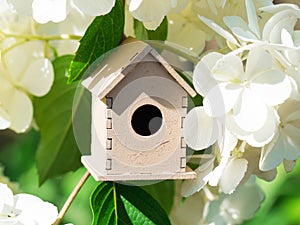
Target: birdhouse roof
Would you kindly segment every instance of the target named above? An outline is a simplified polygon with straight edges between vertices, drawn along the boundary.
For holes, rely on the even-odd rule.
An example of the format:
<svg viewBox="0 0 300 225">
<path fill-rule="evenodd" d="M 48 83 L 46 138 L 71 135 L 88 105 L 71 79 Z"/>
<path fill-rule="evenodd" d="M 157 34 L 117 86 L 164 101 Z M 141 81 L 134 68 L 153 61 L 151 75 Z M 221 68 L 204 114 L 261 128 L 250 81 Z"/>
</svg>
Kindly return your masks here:
<svg viewBox="0 0 300 225">
<path fill-rule="evenodd" d="M 93 64 L 92 68 L 88 70 L 89 76 L 82 81 L 82 85 L 88 89 L 93 94 L 97 96 L 101 99 L 105 97 L 111 90 L 123 80 L 127 73 L 134 69 L 134 66 L 130 67 L 130 66 L 141 61 L 146 55 L 151 54 L 168 72 L 187 93 L 192 97 L 196 96 L 196 92 L 189 85 L 172 67 L 172 66 L 167 63 L 151 46 L 144 42 L 140 41 L 132 41 L 122 45 L 105 55 L 100 60 Z"/>
</svg>

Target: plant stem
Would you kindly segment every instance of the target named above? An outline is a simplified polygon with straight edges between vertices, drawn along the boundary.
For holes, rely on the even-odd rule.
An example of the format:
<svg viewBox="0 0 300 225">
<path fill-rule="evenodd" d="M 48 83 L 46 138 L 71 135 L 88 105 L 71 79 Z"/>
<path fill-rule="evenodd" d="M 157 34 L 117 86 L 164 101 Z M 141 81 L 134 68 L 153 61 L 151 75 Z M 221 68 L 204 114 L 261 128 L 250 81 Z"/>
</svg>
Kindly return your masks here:
<svg viewBox="0 0 300 225">
<path fill-rule="evenodd" d="M 59 213 L 57 218 L 54 224 L 52 225 L 59 225 L 61 221 L 71 205 L 73 201 L 89 177 L 90 175 L 91 174 L 87 171 L 80 180 L 75 187 L 72 192 L 69 196 L 63 207 Z"/>
<path fill-rule="evenodd" d="M 6 37 L 10 37 L 19 38 L 27 40 L 42 40 L 46 41 L 59 40 L 78 40 L 78 41 L 83 37 L 79 35 L 67 34 L 49 35 L 32 35 L 22 34 L 8 33 L 1 31 L 0 30 L 0 34 L 4 35 Z"/>
</svg>

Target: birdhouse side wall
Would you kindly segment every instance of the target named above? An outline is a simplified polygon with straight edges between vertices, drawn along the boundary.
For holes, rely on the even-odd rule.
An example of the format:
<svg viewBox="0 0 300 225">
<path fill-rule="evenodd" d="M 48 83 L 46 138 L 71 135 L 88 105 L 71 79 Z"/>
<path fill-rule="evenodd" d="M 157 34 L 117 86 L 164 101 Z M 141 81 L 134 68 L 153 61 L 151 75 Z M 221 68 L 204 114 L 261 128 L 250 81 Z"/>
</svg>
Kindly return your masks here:
<svg viewBox="0 0 300 225">
<path fill-rule="evenodd" d="M 107 156 L 107 150 L 109 146 L 107 146 L 107 127 L 109 124 L 107 112 L 107 108 L 106 99 L 100 100 L 97 96 L 93 96 L 92 111 L 92 127 L 91 125 L 92 133 L 91 147 L 92 157 L 98 162 L 94 163 L 97 165 L 97 170 L 102 172 L 101 173 L 105 175 L 109 166 L 109 162 Z"/>
</svg>

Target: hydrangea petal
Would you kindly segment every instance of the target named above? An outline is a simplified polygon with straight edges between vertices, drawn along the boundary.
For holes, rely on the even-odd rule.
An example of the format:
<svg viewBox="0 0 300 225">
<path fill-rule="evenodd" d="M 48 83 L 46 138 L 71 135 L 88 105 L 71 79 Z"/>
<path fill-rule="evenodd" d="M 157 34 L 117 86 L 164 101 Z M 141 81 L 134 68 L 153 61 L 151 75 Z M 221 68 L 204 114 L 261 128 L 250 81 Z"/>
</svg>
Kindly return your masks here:
<svg viewBox="0 0 300 225">
<path fill-rule="evenodd" d="M 9 119 L 9 115 L 7 113 L 4 109 L 0 108 L 0 130 L 7 129 L 10 125 L 11 124 Z"/>
<path fill-rule="evenodd" d="M 269 41 L 273 43 L 280 43 L 281 41 L 281 32 L 283 28 L 290 32 L 292 31 L 297 20 L 297 12 L 298 11 L 289 9 L 287 10 L 283 10 L 277 13 L 270 18 L 265 25 L 263 31 L 263 39 Z"/>
<path fill-rule="evenodd" d="M 292 88 L 291 83 L 288 77 L 282 72 L 278 70 L 274 69 L 272 70 L 262 72 L 259 76 L 254 79 L 250 86 L 251 89 L 264 100 L 265 103 L 271 106 L 277 105 L 283 103 L 291 94 Z"/>
<path fill-rule="evenodd" d="M 228 163 L 222 175 L 220 180 L 220 184 L 219 184 L 221 189 L 225 194 L 229 194 L 233 193 L 240 182 L 243 178 L 247 169 L 248 161 L 245 159 L 241 159 L 243 158 L 238 159 L 232 158 Z"/>
<path fill-rule="evenodd" d="M 129 10 L 132 11 L 134 11 L 138 9 L 142 3 L 144 1 L 142 0 L 129 0 L 129 8 L 130 6 Z"/>
<path fill-rule="evenodd" d="M 210 71 L 205 64 L 201 61 L 198 63 L 197 64 L 193 73 L 193 84 L 196 91 L 202 96 L 206 96 L 206 95 L 209 91 L 211 89 L 215 86 L 217 82 L 216 81 L 212 76 Z"/>
<path fill-rule="evenodd" d="M 144 27 L 148 30 L 156 30 L 159 26 L 163 20 L 165 18 L 163 17 L 159 18 L 158 20 L 143 22 Z"/>
<path fill-rule="evenodd" d="M 112 8 L 113 8 L 115 4 L 115 0 L 84 0 L 86 1 L 78 0 L 73 0 L 74 4 L 82 11 L 86 14 L 90 16 L 95 16 L 104 15 L 110 12 Z"/>
<path fill-rule="evenodd" d="M 284 3 L 282 4 L 275 4 L 274 6 L 274 4 L 266 6 L 261 7 L 259 10 L 270 13 L 274 14 L 282 11 L 291 9 L 293 10 L 297 10 L 300 8 L 297 5 L 293 4 Z"/>
<path fill-rule="evenodd" d="M 238 56 L 234 55 L 225 55 L 220 59 L 218 60 L 212 70 L 214 78 L 219 81 L 230 82 L 239 83 L 244 80 L 244 72 L 242 60 Z"/>
<path fill-rule="evenodd" d="M 6 2 L 13 4 L 14 8 L 18 13 L 18 14 L 26 16 L 31 16 L 32 14 L 32 6 L 31 8 L 33 0 L 21 0 L 23 1 L 17 0 L 9 0 Z"/>
<path fill-rule="evenodd" d="M 226 197 L 226 195 L 222 193 L 221 193 L 218 198 L 217 200 L 211 201 L 207 201 L 207 202 L 204 209 L 203 216 L 206 222 L 207 222 L 211 225 L 225 225 L 227 224 L 225 220 L 225 218 L 223 218 L 220 212 L 220 205 L 222 202 Z"/>
<path fill-rule="evenodd" d="M 215 117 L 219 117 L 225 114 L 234 107 L 240 94 L 242 91 L 242 89 L 240 85 L 233 84 L 231 83 L 223 82 L 213 87 L 208 93 L 205 97 L 203 101 L 203 106 L 206 112 L 209 116 Z"/>
<path fill-rule="evenodd" d="M 5 217 L 0 217 L 0 221 L 1 225 L 16 225 L 18 221 L 17 218 Z"/>
<path fill-rule="evenodd" d="M 18 47 L 13 49 L 10 51 L 3 57 L 5 61 L 5 65 L 7 70 L 9 74 L 8 75 L 13 79 L 11 80 L 17 81 L 22 73 L 25 69 L 28 63 L 28 58 L 30 57 L 27 57 L 19 51 L 25 50 L 24 53 L 26 54 L 27 52 L 25 48 L 22 47 L 24 46 L 18 46 Z"/>
<path fill-rule="evenodd" d="M 253 33 L 255 33 L 257 37 L 260 37 L 260 30 L 257 17 L 256 10 L 252 0 L 247 0 L 245 1 L 246 5 L 247 17 L 248 19 L 249 27 Z"/>
<path fill-rule="evenodd" d="M 224 127 L 222 137 L 218 139 L 218 146 L 220 150 L 221 154 L 221 156 L 223 156 L 228 153 L 226 152 L 231 152 L 236 146 L 238 142 L 238 141 L 237 137 L 230 132 L 226 127 Z"/>
<path fill-rule="evenodd" d="M 4 58 L 7 71 L 8 71 L 10 77 L 12 78 L 13 82 L 18 83 L 19 81 L 22 77 L 27 68 L 32 61 L 33 60 L 43 58 L 44 54 L 44 48 L 42 42 L 36 41 L 30 41 L 16 47 L 12 49 L 12 50 L 5 54 Z"/>
<path fill-rule="evenodd" d="M 237 37 L 242 41 L 247 42 L 257 42 L 257 37 L 252 33 L 250 32 L 252 31 L 246 30 L 241 29 L 243 28 L 235 27 L 237 28 L 233 28 L 232 31 L 235 35 Z"/>
<path fill-rule="evenodd" d="M 255 92 L 245 89 L 239 98 L 238 97 L 237 104 L 234 106 L 233 111 L 234 115 L 234 119 L 237 124 L 241 129 L 249 132 L 253 132 L 257 131 L 262 128 L 265 123 L 266 123 L 268 114 L 268 110 L 264 102 L 257 96 Z"/>
<path fill-rule="evenodd" d="M 215 167 L 217 168 L 214 168 L 210 175 L 208 183 L 212 186 L 217 186 L 226 167 L 229 159 L 230 157 L 230 151 L 224 151 L 224 153 L 222 155 L 221 161 L 218 166 Z"/>
<path fill-rule="evenodd" d="M 15 205 L 16 209 L 21 209 L 22 213 L 24 219 L 28 218 L 32 219 L 35 223 L 33 224 L 53 224 L 55 221 L 57 217 L 58 213 L 57 208 L 52 204 L 47 202 L 43 202 L 42 200 L 35 196 L 27 194 L 19 194 L 15 196 Z"/>
<path fill-rule="evenodd" d="M 227 16 L 223 17 L 223 20 L 225 24 L 231 31 L 235 28 L 240 28 L 245 31 L 249 30 L 248 24 L 240 17 L 238 16 Z"/>
<path fill-rule="evenodd" d="M 295 124 L 297 122 L 298 124 L 298 126 L 295 126 L 291 123 L 285 124 L 283 129 L 282 127 L 282 130 L 283 134 L 287 136 L 287 140 L 289 144 L 295 147 L 296 147 L 300 148 L 300 120 L 296 121 L 295 120 Z"/>
<path fill-rule="evenodd" d="M 173 1 L 171 0 L 159 1 L 161 0 L 142 0 L 144 1 L 138 0 L 131 0 L 129 3 L 129 10 L 134 17 L 139 20 L 143 22 L 162 21 L 162 20 L 173 6 Z"/>
<path fill-rule="evenodd" d="M 248 144 L 254 147 L 262 147 L 269 143 L 271 143 L 270 142 L 278 131 L 279 118 L 275 109 L 269 109 L 269 111 L 266 122 L 263 127 L 259 130 L 254 132 L 255 133 L 249 133 L 245 139 Z"/>
<path fill-rule="evenodd" d="M 68 1 L 66 0 L 33 0 L 32 7 L 32 11 L 33 9 L 32 15 L 36 22 L 43 24 L 44 24 L 50 21 L 55 22 L 60 22 L 66 19 L 69 9 Z"/>
<path fill-rule="evenodd" d="M 49 59 L 37 59 L 39 60 L 34 60 L 29 66 L 26 72 L 20 81 L 21 85 L 25 88 L 32 94 L 36 96 L 42 96 L 49 92 L 54 80 L 54 72 L 52 64 Z"/>
<path fill-rule="evenodd" d="M 242 140 L 246 140 L 245 139 L 249 134 L 250 132 L 243 130 L 238 126 L 234 118 L 234 114 L 233 116 L 232 112 L 230 112 L 226 115 L 225 120 L 226 118 L 225 122 L 226 128 L 238 138 Z"/>
<path fill-rule="evenodd" d="M 240 224 L 244 220 L 252 218 L 254 214 L 258 209 L 260 205 L 264 198 L 264 195 L 262 191 L 259 186 L 255 182 L 255 180 L 252 176 L 249 181 L 242 186 L 237 189 L 233 194 L 224 199 L 220 206 L 221 211 L 225 214 L 227 224 Z"/>
<path fill-rule="evenodd" d="M 290 121 L 291 120 L 295 120 L 300 119 L 300 101 L 292 99 L 289 99 L 283 103 L 278 109 L 278 114 L 279 114 L 281 119 L 283 123 L 286 123 Z"/>
<path fill-rule="evenodd" d="M 24 132 L 30 127 L 33 115 L 33 108 L 32 103 L 29 97 L 23 92 L 18 90 L 14 90 L 14 91 L 10 97 L 10 104 L 6 107 L 8 107 L 7 110 L 11 120 L 11 129 L 18 133 L 23 132 Z"/>
<path fill-rule="evenodd" d="M 212 29 L 217 33 L 223 37 L 228 41 L 232 43 L 237 46 L 241 46 L 240 45 L 232 34 L 227 31 L 221 27 L 213 21 L 203 16 L 199 16 L 199 19 L 205 24 Z"/>
<path fill-rule="evenodd" d="M 204 186 L 207 182 L 210 174 L 212 170 L 214 165 L 214 160 L 215 158 L 212 154 L 209 159 L 205 162 L 199 166 L 195 171 L 197 175 L 196 179 L 185 180 L 182 185 L 182 188 L 181 193 L 183 197 L 188 197 L 195 193 L 200 191 Z"/>
<path fill-rule="evenodd" d="M 218 125 L 216 120 L 208 116 L 205 112 L 203 108 L 204 107 L 196 107 L 189 111 L 189 112 L 187 116 L 184 121 L 183 133 L 186 143 L 192 148 L 196 150 L 201 150 L 206 148 L 210 146 L 214 143 L 215 143 L 218 137 L 219 131 Z"/>
<path fill-rule="evenodd" d="M 274 67 L 271 55 L 268 53 L 262 48 L 254 48 L 250 50 L 247 60 L 246 67 L 246 76 L 247 80 L 253 80 L 263 72 L 268 71 Z"/>
<path fill-rule="evenodd" d="M 284 153 L 283 149 L 286 147 L 284 143 L 284 139 L 282 135 L 281 134 L 277 134 L 271 142 L 262 149 L 262 151 L 259 163 L 259 169 L 263 171 L 267 171 L 271 170 L 275 168 L 283 161 L 284 157 Z"/>
<path fill-rule="evenodd" d="M 293 32 L 293 29 L 296 24 L 298 18 L 294 15 L 293 17 L 290 13 L 289 15 L 281 19 L 279 23 L 275 24 L 272 30 L 271 29 L 270 37 L 270 41 L 273 43 L 281 43 L 281 34 L 280 32 L 284 29 L 285 29 L 289 32 Z"/>
<path fill-rule="evenodd" d="M 0 215 L 3 214 L 7 215 L 11 213 L 10 212 L 9 206 L 12 207 L 14 203 L 13 194 L 11 190 L 10 190 L 6 184 L 4 184 L 0 183 Z"/>
</svg>

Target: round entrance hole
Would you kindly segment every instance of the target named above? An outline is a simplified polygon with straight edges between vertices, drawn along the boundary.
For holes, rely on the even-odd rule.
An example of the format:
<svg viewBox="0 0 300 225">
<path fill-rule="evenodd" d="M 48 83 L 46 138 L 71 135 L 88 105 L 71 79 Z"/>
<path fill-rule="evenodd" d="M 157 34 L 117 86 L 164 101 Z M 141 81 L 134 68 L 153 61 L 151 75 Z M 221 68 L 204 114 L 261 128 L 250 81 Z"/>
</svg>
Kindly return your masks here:
<svg viewBox="0 0 300 225">
<path fill-rule="evenodd" d="M 134 131 L 138 134 L 142 136 L 149 136 L 154 134 L 159 130 L 162 125 L 162 116 L 161 112 L 156 106 L 148 104 L 146 104 L 136 109 L 131 119 L 131 124 Z"/>
</svg>

